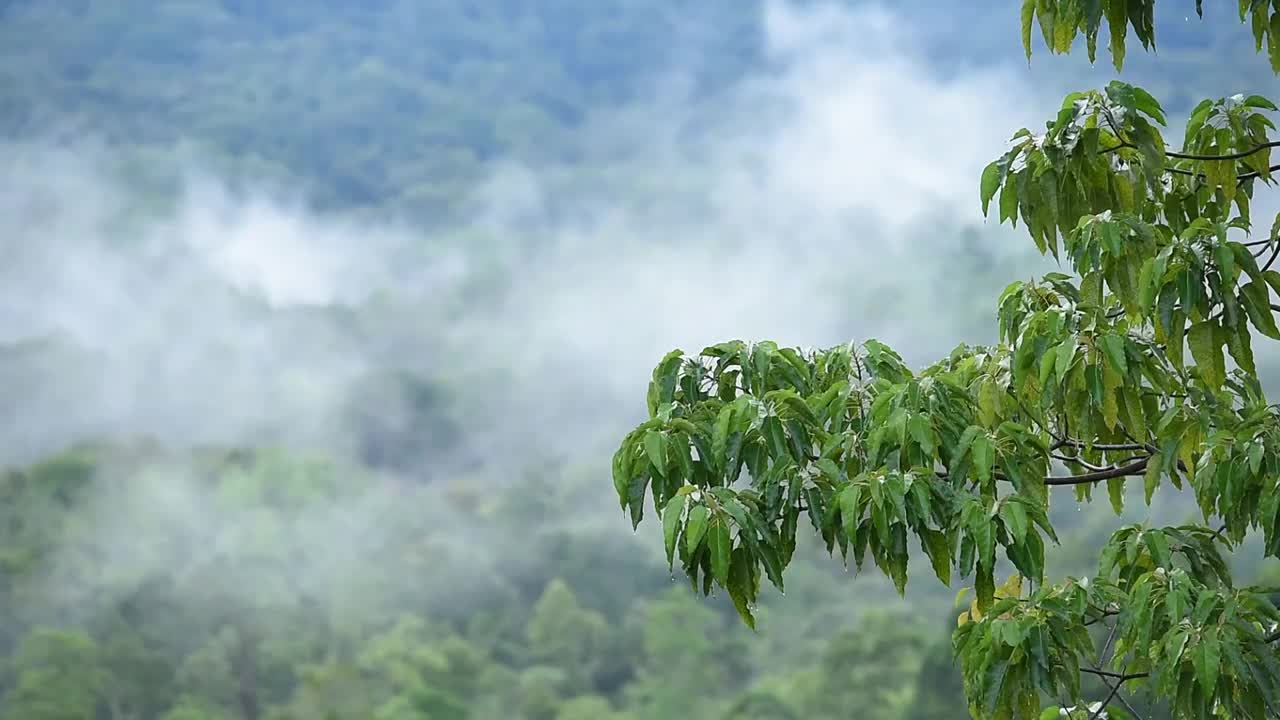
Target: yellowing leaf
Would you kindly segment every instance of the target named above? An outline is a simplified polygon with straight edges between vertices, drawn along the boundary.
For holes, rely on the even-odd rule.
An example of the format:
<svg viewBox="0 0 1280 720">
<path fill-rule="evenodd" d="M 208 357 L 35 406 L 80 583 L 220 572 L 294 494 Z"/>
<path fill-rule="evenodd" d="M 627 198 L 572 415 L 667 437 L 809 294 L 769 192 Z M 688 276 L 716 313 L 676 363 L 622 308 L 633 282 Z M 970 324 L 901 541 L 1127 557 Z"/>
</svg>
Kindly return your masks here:
<svg viewBox="0 0 1280 720">
<path fill-rule="evenodd" d="M 1222 352 L 1222 346 L 1218 343 L 1219 336 L 1216 322 L 1202 321 L 1193 324 L 1187 332 L 1187 341 L 1194 359 L 1204 381 L 1215 390 L 1220 389 L 1225 380 L 1225 362 Z"/>
<path fill-rule="evenodd" d="M 992 427 L 997 423 L 1002 412 L 1002 390 L 993 379 L 986 379 L 979 385 L 978 402 L 981 422 L 988 427 Z"/>
</svg>

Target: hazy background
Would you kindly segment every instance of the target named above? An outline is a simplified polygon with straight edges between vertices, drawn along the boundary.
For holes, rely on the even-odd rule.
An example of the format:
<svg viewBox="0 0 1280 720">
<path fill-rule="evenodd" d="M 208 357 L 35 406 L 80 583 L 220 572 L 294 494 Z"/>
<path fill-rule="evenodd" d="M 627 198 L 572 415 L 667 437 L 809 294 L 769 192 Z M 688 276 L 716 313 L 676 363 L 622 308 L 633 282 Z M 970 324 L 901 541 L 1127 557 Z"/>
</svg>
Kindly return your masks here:
<svg viewBox="0 0 1280 720">
<path fill-rule="evenodd" d="M 664 352 L 738 338 L 817 346 L 878 337 L 917 363 L 994 335 L 994 295 L 1009 282 L 1048 268 L 1023 236 L 981 218 L 976 179 L 1018 127 L 1040 128 L 1066 92 L 1106 84 L 1112 68 L 1038 52 L 1028 66 L 1018 39 L 1017 2 L 700 2 L 691 7 L 651 0 L 464 3 L 451 0 L 6 1 L 0 14 L 0 466 L 0 604 L 0 715 L 3 719 L 418 718 L 922 718 L 963 716 L 946 646 L 951 591 L 924 577 L 914 579 L 905 604 L 874 574 L 856 580 L 818 551 L 798 556 L 787 601 L 767 600 L 759 636 L 739 628 L 720 600 L 698 600 L 668 578 L 651 523 L 634 537 L 614 504 L 606 465 L 620 435 L 641 416 L 648 371 Z M 1162 2 L 1158 58 L 1132 48 L 1125 79 L 1151 89 L 1178 118 L 1203 96 L 1273 90 L 1274 81 L 1232 8 L 1219 2 L 1196 21 L 1191 2 Z M 1056 571 L 1085 572 L 1115 517 L 1065 502 L 1059 511 L 1078 538 Z M 911 622 L 862 622 L 869 614 L 910 611 Z M 1161 497 L 1156 507 L 1171 518 L 1186 509 Z"/>
</svg>

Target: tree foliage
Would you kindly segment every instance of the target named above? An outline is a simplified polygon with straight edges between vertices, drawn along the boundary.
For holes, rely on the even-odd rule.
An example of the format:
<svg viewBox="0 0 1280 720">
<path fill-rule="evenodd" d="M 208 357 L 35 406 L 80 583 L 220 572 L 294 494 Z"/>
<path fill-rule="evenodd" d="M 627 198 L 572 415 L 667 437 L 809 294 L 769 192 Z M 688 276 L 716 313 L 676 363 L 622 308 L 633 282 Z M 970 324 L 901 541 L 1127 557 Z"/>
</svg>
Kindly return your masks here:
<svg viewBox="0 0 1280 720">
<path fill-rule="evenodd" d="M 649 419 L 626 436 L 612 462 L 615 489 L 634 526 L 650 506 L 661 518 L 667 557 L 705 594 L 722 587 L 750 626 L 764 577 L 781 591 L 801 524 L 809 523 L 831 552 L 862 568 L 868 559 L 904 592 L 912 546 L 918 544 L 941 583 L 971 582 L 974 597 L 952 638 L 974 718 L 1127 717 L 1139 692 L 1166 703 L 1176 718 L 1263 718 L 1280 710 L 1279 613 L 1263 588 L 1234 583 L 1226 559 L 1252 534 L 1261 535 L 1264 556 L 1280 558 L 1280 417 L 1257 378 L 1253 346 L 1256 337 L 1280 339 L 1274 313 L 1280 288 L 1280 216 L 1257 229 L 1250 211 L 1256 190 L 1273 185 L 1273 102 L 1257 95 L 1205 100 L 1192 110 L 1178 151 L 1166 141 L 1167 115 L 1154 96 L 1118 80 L 1103 89 L 1070 94 L 1042 131 L 1018 130 L 1009 150 L 983 170 L 979 198 L 984 212 L 1026 230 L 1039 250 L 1070 270 L 1010 284 L 998 299 L 998 343 L 958 347 L 946 358 L 915 372 L 891 348 L 874 340 L 817 350 L 735 341 L 710 346 L 695 356 L 672 351 L 655 368 L 647 397 Z M 1161 487 L 1191 493 L 1203 520 L 1174 527 L 1123 526 L 1110 537 L 1091 576 L 1057 580 L 1045 576 L 1045 546 L 1059 542 L 1048 508 L 1064 491 L 1081 503 L 1102 492 L 1119 515 L 1129 482 L 1142 483 L 1147 503 Z M 1037 25 L 1051 52 L 1066 53 L 1082 33 L 1092 60 L 1105 23 L 1116 69 L 1123 67 L 1128 30 L 1149 50 L 1155 47 L 1153 0 L 1025 0 L 1020 25 L 1029 58 Z M 1280 2 L 1240 0 L 1240 16 L 1280 73 Z"/>
</svg>

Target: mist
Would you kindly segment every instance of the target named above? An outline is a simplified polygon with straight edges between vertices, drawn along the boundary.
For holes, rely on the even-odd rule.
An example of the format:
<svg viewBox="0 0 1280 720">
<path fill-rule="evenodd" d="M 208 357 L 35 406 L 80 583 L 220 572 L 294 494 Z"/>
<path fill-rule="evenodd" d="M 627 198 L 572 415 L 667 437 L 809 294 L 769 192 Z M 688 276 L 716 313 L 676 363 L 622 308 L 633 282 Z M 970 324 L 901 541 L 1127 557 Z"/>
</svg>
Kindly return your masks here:
<svg viewBox="0 0 1280 720">
<path fill-rule="evenodd" d="M 475 214 L 459 227 L 430 229 L 317 214 L 278 187 L 230 187 L 193 158 L 182 160 L 182 181 L 168 207 L 148 211 L 111 170 L 111 149 L 91 140 L 6 147 L 0 182 L 6 263 L 0 273 L 0 338 L 9 344 L 61 338 L 80 361 L 42 364 L 10 386 L 20 391 L 0 415 L 1 459 L 18 462 L 102 432 L 152 436 L 174 444 L 284 442 L 342 448 L 341 408 L 368 372 L 394 367 L 417 375 L 472 374 L 463 402 L 488 419 L 463 431 L 448 454 L 524 457 L 538 449 L 595 446 L 637 415 L 650 367 L 664 352 L 738 338 L 817 346 L 876 336 L 921 363 L 963 341 L 987 339 L 955 335 L 969 321 L 939 284 L 964 229 L 979 228 L 978 242 L 996 257 L 1025 257 L 1022 238 L 984 225 L 976 201 L 976 177 L 1008 135 L 1044 105 L 1023 76 L 1004 66 L 943 80 L 924 59 L 906 26 L 887 9 L 771 6 L 766 11 L 769 69 L 748 78 L 710 111 L 674 94 L 590 121 L 582 143 L 631 177 L 677 186 L 644 207 L 605 190 L 556 183 L 557 168 L 501 159 L 474 199 Z M 375 302 L 394 306 L 412 327 L 368 328 L 353 319 Z M 503 287 L 496 302 L 467 303 L 466 287 L 481 280 Z M 679 68 L 669 68 L 658 86 L 679 87 Z M 465 245 L 455 240 L 479 229 L 487 241 Z M 347 308 L 324 318 L 318 308 Z"/>
<path fill-rule="evenodd" d="M 121 118 L 81 117 L 28 134 L 0 135 L 0 488 L 0 526 L 13 540 L 0 558 L 0 719 L 19 703 L 25 671 L 64 656 L 90 657 L 109 679 L 85 691 L 99 716 L 192 720 L 396 717 L 524 717 L 534 720 L 652 720 L 669 717 L 739 717 L 759 690 L 764 714 L 835 719 L 883 689 L 902 718 L 914 697 L 956 703 L 962 692 L 928 674 L 950 661 L 953 595 L 916 560 L 905 599 L 882 574 L 827 555 L 806 527 L 787 575 L 787 595 L 764 588 L 752 637 L 723 595 L 695 599 L 668 564 L 653 514 L 634 532 L 616 502 L 608 463 L 622 436 L 643 417 L 650 370 L 664 354 L 738 339 L 812 348 L 877 338 L 920 367 L 962 345 L 994 341 L 1000 289 L 1061 266 L 1037 253 L 1022 228 L 1001 227 L 979 209 L 979 175 L 1018 128 L 1041 128 L 1066 93 L 1112 80 L 1110 66 L 1042 55 L 1026 64 L 1011 7 L 768 0 L 759 9 L 760 46 L 724 62 L 726 10 L 709 2 L 672 28 L 636 99 L 613 105 L 596 84 L 624 75 L 609 43 L 652 50 L 626 23 L 670 22 L 669 10 L 594 21 L 585 39 L 549 26 L 578 9 L 426 8 L 407 0 L 361 6 L 244 3 L 167 3 L 155 28 L 205 28 L 200 52 L 162 46 L 129 59 L 175 110 L 129 137 L 146 96 L 115 98 Z M 1093 573 L 1092 549 L 1123 522 L 1182 521 L 1193 509 L 1187 498 L 1161 488 L 1150 505 L 1134 482 L 1124 513 L 1055 494 L 1052 515 L 1066 542 L 1050 551 L 1048 575 Z M 230 27 L 264 33 L 246 52 L 299 52 L 298 78 L 226 80 L 211 37 L 232 38 Z M 246 125 L 321 104 L 297 145 L 341 156 L 300 163 L 294 147 L 259 156 L 275 137 Z M 416 101 L 456 116 L 426 119 L 430 133 L 358 122 L 371 108 L 408 116 Z M 332 48 L 355 69 L 311 95 L 304 78 Z M 85 88 L 118 87 L 124 62 L 63 72 Z M 523 76 L 499 51 L 524 42 L 556 58 Z M 129 26 L 141 8 L 93 10 L 102 27 Z M 1130 64 L 1159 91 L 1171 85 L 1135 47 Z M 509 80 L 513 101 L 482 118 L 473 111 Z M 1177 49 L 1172 78 L 1197 65 L 1200 45 Z M 40 24 L 43 10 L 0 8 L 0 19 Z M 1174 143 L 1188 90 L 1177 90 L 1167 135 Z M 1256 348 L 1261 378 L 1276 377 L 1271 345 Z M 456 157 L 488 151 L 478 182 Z M 1261 227 L 1279 207 L 1260 197 L 1252 209 Z M 57 7 L 48 24 L 70 26 L 79 10 Z M 385 37 L 395 52 L 365 54 L 360 44 Z M 448 694 L 465 713 L 421 708 Z M 963 22 L 1005 28 L 969 40 Z M 1240 552 L 1242 574 L 1256 574 L 1258 552 Z M 476 53 L 451 66 L 439 59 L 459 48 Z M 44 654 L 45 630 L 69 631 Z M 385 150 L 402 139 L 411 163 Z M 1236 21 L 1219 7 L 1209 24 Z M 443 34 L 425 26 L 438 9 Z"/>
</svg>

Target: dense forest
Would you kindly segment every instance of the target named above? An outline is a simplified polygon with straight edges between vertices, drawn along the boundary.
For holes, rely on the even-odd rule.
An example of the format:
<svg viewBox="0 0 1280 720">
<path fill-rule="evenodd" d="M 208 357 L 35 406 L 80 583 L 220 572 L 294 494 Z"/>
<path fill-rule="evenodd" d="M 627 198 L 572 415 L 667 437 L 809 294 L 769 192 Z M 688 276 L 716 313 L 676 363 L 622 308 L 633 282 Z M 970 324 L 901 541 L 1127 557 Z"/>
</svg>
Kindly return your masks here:
<svg viewBox="0 0 1280 720">
<path fill-rule="evenodd" d="M 617 151 L 609 139 L 583 143 L 582 132 L 597 118 L 662 96 L 677 100 L 696 118 L 692 132 L 725 109 L 721 101 L 743 78 L 778 61 L 763 34 L 763 1 L 714 0 L 686 6 L 643 0 L 600 3 L 566 0 L 533 3 L 503 0 L 478 5 L 457 0 L 280 1 L 222 0 L 92 2 L 88 0 L 9 0 L 0 4 L 0 130 L 7 136 L 76 137 L 86 132 L 133 157 L 136 173 L 164 177 L 176 145 L 213 163 L 228 177 L 302 184 L 316 206 L 410 215 L 423 223 L 466 216 L 470 190 L 494 161 L 516 159 L 541 165 L 574 168 L 565 182 L 608 176 Z M 1212 5 L 1210 32 L 1185 22 L 1164 22 L 1160 71 L 1139 57 L 1131 71 L 1170 103 L 1191 103 L 1197 87 L 1265 83 L 1271 78 L 1229 58 L 1243 57 L 1230 7 Z M 919 51 L 957 74 L 1009 59 L 1009 12 L 998 3 L 954 3 L 930 0 L 910 3 Z M 1103 73 L 1078 62 L 1047 71 L 1073 82 L 1091 82 Z M 638 193 L 646 180 L 633 178 L 622 187 Z M 1189 10 L 1163 7 L 1176 21 Z M 969 32 L 952 32 L 962 22 Z"/>
<path fill-rule="evenodd" d="M 0 658 L 0 719 L 12 720 L 326 720 L 785 718 L 944 719 L 964 713 L 950 646 L 955 589 L 915 577 L 909 605 L 883 579 L 834 568 L 818 547 L 798 552 L 786 603 L 764 598 L 758 634 L 741 627 L 726 597 L 705 601 L 672 576 L 654 543 L 621 531 L 605 477 L 614 434 L 629 423 L 639 375 L 673 327 L 753 328 L 737 316 L 783 318 L 814 341 L 885 332 L 913 338 L 921 355 L 986 338 L 993 289 L 1038 263 L 974 216 L 954 217 L 945 201 L 893 222 L 859 205 L 817 222 L 812 197 L 764 198 L 774 216 L 723 210 L 724 161 L 703 158 L 787 60 L 767 31 L 771 5 L 728 0 L 682 5 L 647 0 L 518 2 L 286 0 L 0 0 L 0 226 L 0 465 Z M 938 68 L 933 83 L 1020 62 L 1001 3 L 911 3 L 921 22 L 911 63 Z M 732 321 L 709 314 L 687 287 L 673 300 L 614 298 L 648 281 L 665 244 L 699 248 L 728 278 L 715 290 L 742 302 Z M 1161 73 L 1135 58 L 1133 69 L 1166 99 L 1185 104 L 1223 76 L 1184 72 L 1244 31 L 1210 11 L 1209 31 L 1168 34 Z M 1054 510 L 1067 534 L 1051 558 L 1056 573 L 1085 573 L 1115 518 L 1065 502 Z M 531 168 L 543 187 L 535 208 L 493 218 L 491 184 L 511 164 Z M 657 162 L 642 141 L 674 107 L 681 111 L 668 143 L 689 158 Z M 1067 62 L 1038 80 L 1053 86 L 1096 81 L 1105 70 Z M 847 234 L 897 243 L 893 262 L 871 268 Z M 1185 517 L 1193 508 L 1158 496 L 1151 510 L 1131 502 L 1131 517 Z M 217 197 L 185 194 L 192 165 L 219 182 Z M 787 285 L 769 270 L 781 262 L 804 270 L 812 285 Z M 848 8 L 796 2 L 790 12 L 845 14 Z M 297 205 L 245 200 L 266 186 Z M 291 250 L 264 264 L 262 247 Z M 888 264 L 912 267 L 911 286 Z M 291 274 L 298 260 L 327 263 Z M 925 318 L 906 328 L 894 316 Z"/>
</svg>

